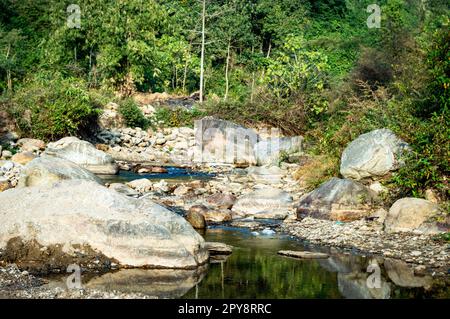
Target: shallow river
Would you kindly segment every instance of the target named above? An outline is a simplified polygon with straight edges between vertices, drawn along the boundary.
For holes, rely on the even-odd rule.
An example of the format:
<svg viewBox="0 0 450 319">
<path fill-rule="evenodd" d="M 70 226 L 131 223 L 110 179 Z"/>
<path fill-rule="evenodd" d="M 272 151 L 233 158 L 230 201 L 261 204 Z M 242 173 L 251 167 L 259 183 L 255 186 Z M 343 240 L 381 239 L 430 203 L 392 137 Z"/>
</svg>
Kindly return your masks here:
<svg viewBox="0 0 450 319">
<path fill-rule="evenodd" d="M 229 244 L 234 247 L 232 254 L 222 262 L 212 263 L 198 270 L 147 270 L 137 269 L 121 270 L 100 275 L 82 275 L 82 287 L 110 291 L 118 291 L 126 293 L 139 293 L 158 298 L 249 298 L 253 299 L 262 298 L 377 298 L 450 298 L 450 288 L 428 276 L 422 277 L 414 276 L 412 269 L 406 264 L 398 261 L 378 259 L 379 270 L 379 281 L 370 281 L 369 276 L 378 274 L 367 272 L 367 268 L 371 259 L 346 252 L 321 247 L 311 247 L 289 237 L 277 234 L 272 236 L 255 235 L 244 229 L 221 227 L 207 229 L 202 235 L 208 241 L 215 241 Z M 277 251 L 286 249 L 318 251 L 329 253 L 331 258 L 319 260 L 300 260 L 277 255 Z M 64 286 L 65 278 L 52 277 L 49 286 Z M 379 288 L 368 288 L 376 282 Z"/>
<path fill-rule="evenodd" d="M 160 298 L 450 298 L 450 287 L 438 279 L 434 279 L 430 276 L 415 276 L 413 270 L 403 262 L 362 256 L 349 252 L 323 247 L 314 247 L 280 234 L 268 235 L 256 234 L 244 229 L 222 226 L 209 228 L 201 234 L 207 241 L 226 243 L 233 246 L 233 253 L 222 261 L 209 264 L 197 270 L 144 270 L 140 269 L 122 270 L 100 275 L 82 275 L 83 287 L 103 290 L 139 293 Z M 124 182 L 138 178 L 168 179 L 178 180 L 209 178 L 212 176 L 193 174 L 185 170 L 169 169 L 169 174 L 152 174 L 138 175 L 134 173 L 122 172 L 117 176 L 107 178 L 108 182 Z M 305 250 L 329 253 L 330 258 L 319 260 L 300 260 L 277 255 L 278 250 Z M 52 278 L 50 285 L 63 285 L 64 278 Z M 369 272 L 367 267 L 375 262 L 379 266 Z"/>
</svg>

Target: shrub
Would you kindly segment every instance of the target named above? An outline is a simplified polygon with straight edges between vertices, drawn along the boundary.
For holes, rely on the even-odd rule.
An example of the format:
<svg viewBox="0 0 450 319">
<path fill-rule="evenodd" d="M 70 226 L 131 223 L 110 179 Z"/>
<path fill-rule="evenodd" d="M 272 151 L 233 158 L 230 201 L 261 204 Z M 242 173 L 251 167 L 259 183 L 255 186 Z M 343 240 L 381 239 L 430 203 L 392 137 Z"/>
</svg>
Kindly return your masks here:
<svg viewBox="0 0 450 319">
<path fill-rule="evenodd" d="M 132 98 L 127 98 L 120 102 L 119 108 L 119 112 L 124 119 L 127 126 L 132 127 L 139 127 L 145 129 L 149 127 L 150 123 L 149 119 L 145 117 L 142 111 L 134 101 Z"/>
<path fill-rule="evenodd" d="M 161 124 L 162 126 L 173 127 L 183 127 L 181 126 L 189 127 L 193 127 L 195 120 L 205 116 L 207 114 L 194 107 L 192 110 L 188 110 L 181 108 L 171 109 L 167 107 L 158 108 L 154 116 L 155 120 L 157 124 Z"/>
<path fill-rule="evenodd" d="M 19 129 L 22 135 L 47 140 L 52 140 L 71 135 L 82 135 L 94 123 L 99 112 L 97 101 L 90 94 L 85 83 L 81 79 L 56 77 L 49 78 L 44 75 L 40 75 L 28 80 L 8 101 L 9 111 L 14 118 Z"/>
<path fill-rule="evenodd" d="M 336 176 L 339 169 L 338 166 L 338 162 L 329 157 L 325 156 L 316 156 L 318 157 L 313 157 L 296 171 L 294 172 L 293 177 L 301 183 L 308 190 L 312 190 L 316 188 L 321 184 L 325 182 L 331 178 L 331 177 Z"/>
<path fill-rule="evenodd" d="M 401 188 L 400 195 L 405 196 L 412 195 L 418 197 L 423 196 L 426 188 L 433 188 L 437 190 L 443 199 L 450 199 L 450 194 L 448 177 L 450 173 L 450 143 L 449 139 L 450 133 L 450 128 L 448 124 L 450 120 L 449 112 L 442 114 L 433 116 L 429 121 L 423 122 L 418 122 L 411 140 L 411 145 L 413 149 L 413 153 L 407 158 L 406 165 L 393 175 L 392 182 Z"/>
</svg>

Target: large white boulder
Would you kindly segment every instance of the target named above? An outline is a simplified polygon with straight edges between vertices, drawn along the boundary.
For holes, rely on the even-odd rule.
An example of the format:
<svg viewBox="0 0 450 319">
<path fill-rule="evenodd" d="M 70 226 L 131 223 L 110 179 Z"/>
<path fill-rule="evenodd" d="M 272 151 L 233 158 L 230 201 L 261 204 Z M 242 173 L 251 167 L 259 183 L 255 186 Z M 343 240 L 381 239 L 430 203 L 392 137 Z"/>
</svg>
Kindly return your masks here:
<svg viewBox="0 0 450 319">
<path fill-rule="evenodd" d="M 87 141 L 83 141 L 75 137 L 66 137 L 56 142 L 48 144 L 45 152 L 48 154 L 54 155 L 71 161 L 79 165 L 96 174 L 115 174 L 118 172 L 118 168 L 111 155 L 105 153 L 95 148 L 96 147 Z"/>
<path fill-rule="evenodd" d="M 362 135 L 350 143 L 343 152 L 341 159 L 340 174 L 346 178 L 352 178 L 357 180 L 368 177 L 378 176 L 382 176 L 398 168 L 401 164 L 401 156 L 403 152 L 409 149 L 408 144 L 400 139 L 391 131 L 387 129 L 378 129 Z"/>
<path fill-rule="evenodd" d="M 0 248 L 3 252 L 2 257 L 26 268 L 64 269 L 69 264 L 76 263 L 83 267 L 94 268 L 99 261 L 109 261 L 127 267 L 174 268 L 194 268 L 207 261 L 208 253 L 204 246 L 204 240 L 183 218 L 147 199 L 139 199 L 131 198 L 93 182 L 78 180 L 69 180 L 60 182 L 49 187 L 42 186 L 13 189 L 0 193 Z"/>
<path fill-rule="evenodd" d="M 59 181 L 64 180 L 76 179 L 92 181 L 102 184 L 102 182 L 99 178 L 89 171 L 68 160 L 61 158 L 44 154 L 40 157 L 36 158 L 28 163 L 22 170 L 19 178 L 18 187 L 37 186 L 49 186 Z"/>
</svg>

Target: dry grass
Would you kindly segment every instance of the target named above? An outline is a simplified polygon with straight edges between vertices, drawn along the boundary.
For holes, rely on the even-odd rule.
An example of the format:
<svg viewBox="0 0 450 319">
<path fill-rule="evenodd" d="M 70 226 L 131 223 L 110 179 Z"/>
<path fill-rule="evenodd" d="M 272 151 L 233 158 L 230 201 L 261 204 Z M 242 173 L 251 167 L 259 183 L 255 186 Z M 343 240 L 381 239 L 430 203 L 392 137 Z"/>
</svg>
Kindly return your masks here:
<svg viewBox="0 0 450 319">
<path fill-rule="evenodd" d="M 316 188 L 321 184 L 334 176 L 338 176 L 338 171 L 339 161 L 330 157 L 324 156 L 315 156 L 309 158 L 304 165 L 302 165 L 295 173 L 294 171 L 293 177 L 304 187 L 309 190 Z"/>
</svg>

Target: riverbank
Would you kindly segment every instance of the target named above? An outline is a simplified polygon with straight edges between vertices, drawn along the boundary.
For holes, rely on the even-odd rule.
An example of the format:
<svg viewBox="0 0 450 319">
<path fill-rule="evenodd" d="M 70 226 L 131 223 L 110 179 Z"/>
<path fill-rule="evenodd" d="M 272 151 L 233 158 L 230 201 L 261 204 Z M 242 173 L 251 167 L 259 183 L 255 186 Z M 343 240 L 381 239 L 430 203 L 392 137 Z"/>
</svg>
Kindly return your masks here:
<svg viewBox="0 0 450 319">
<path fill-rule="evenodd" d="M 360 220 L 346 223 L 338 223 L 333 221 L 321 220 L 310 218 L 306 218 L 301 221 L 291 221 L 282 224 L 281 230 L 300 240 L 304 240 L 308 242 L 330 247 L 337 247 L 346 249 L 365 255 L 372 255 L 401 260 L 407 262 L 419 276 L 427 273 L 436 276 L 449 276 L 450 249 L 449 244 L 438 240 L 433 236 L 423 234 L 397 233 L 390 234 L 383 231 L 382 225 L 374 221 L 370 222 L 364 220 Z"/>
</svg>

